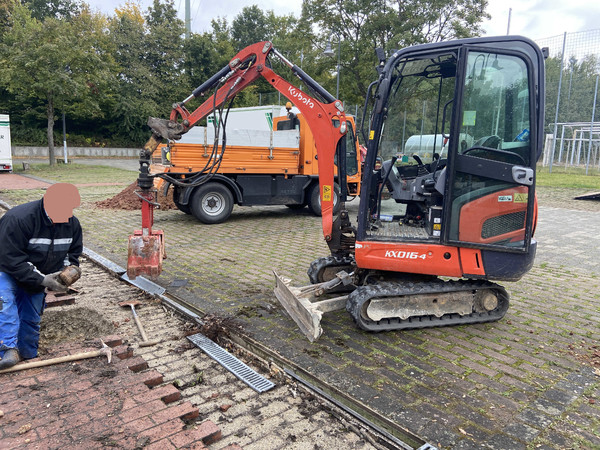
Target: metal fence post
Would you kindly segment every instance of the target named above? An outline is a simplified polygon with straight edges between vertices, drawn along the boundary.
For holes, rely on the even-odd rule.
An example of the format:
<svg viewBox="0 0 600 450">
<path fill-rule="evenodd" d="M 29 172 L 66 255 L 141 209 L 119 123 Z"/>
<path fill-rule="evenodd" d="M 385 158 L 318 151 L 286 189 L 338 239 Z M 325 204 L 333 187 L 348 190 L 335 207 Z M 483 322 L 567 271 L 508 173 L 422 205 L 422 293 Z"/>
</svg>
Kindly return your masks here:
<svg viewBox="0 0 600 450">
<path fill-rule="evenodd" d="M 565 31 L 563 39 L 563 44 L 561 57 L 560 72 L 558 88 L 556 108 L 554 125 L 553 138 L 552 148 L 550 157 L 549 162 L 549 172 L 552 173 L 552 169 L 555 149 L 556 145 L 557 132 L 558 124 L 558 119 L 560 100 L 560 96 L 562 81 L 564 61 L 565 54 L 566 42 L 567 33 Z"/>
<path fill-rule="evenodd" d="M 596 103 L 597 97 L 598 87 L 598 83 L 600 75 L 597 75 L 595 89 L 594 100 L 592 109 L 592 113 L 590 127 L 589 146 L 588 150 L 588 154 L 586 166 L 586 175 L 588 175 L 590 157 L 592 150 L 592 144 L 594 127 L 594 123 Z"/>
</svg>

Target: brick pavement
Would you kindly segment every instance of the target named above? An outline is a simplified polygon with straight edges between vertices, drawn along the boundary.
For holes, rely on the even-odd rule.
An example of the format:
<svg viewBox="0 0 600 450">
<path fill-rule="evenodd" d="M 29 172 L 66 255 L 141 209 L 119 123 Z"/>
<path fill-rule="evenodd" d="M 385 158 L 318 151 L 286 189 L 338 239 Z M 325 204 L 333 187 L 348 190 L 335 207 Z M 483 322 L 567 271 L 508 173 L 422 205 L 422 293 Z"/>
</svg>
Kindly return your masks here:
<svg viewBox="0 0 600 450">
<path fill-rule="evenodd" d="M 40 358 L 51 358 L 66 352 L 79 352 L 95 338 L 110 332 L 118 333 L 122 340 L 114 336 L 103 339 L 116 345 L 113 365 L 99 359 L 65 364 L 0 376 L 1 391 L 0 400 L 0 449 L 11 448 L 130 448 L 155 447 L 154 441 L 162 448 L 201 448 L 205 445 L 211 449 L 303 449 L 319 444 L 324 448 L 374 449 L 366 440 L 370 438 L 349 419 L 333 417 L 321 402 L 261 362 L 238 353 L 246 363 L 268 378 L 274 378 L 276 387 L 261 395 L 254 391 L 188 341 L 186 335 L 198 332 L 198 327 L 163 307 L 155 299 L 120 280 L 82 258 L 83 277 L 76 284 L 79 291 L 74 305 L 56 306 L 46 310 L 43 316 L 40 343 Z M 157 339 L 159 344 L 148 347 L 138 347 L 139 333 L 128 308 L 120 307 L 119 302 L 135 299 L 141 303 L 136 309 L 150 339 Z M 29 424 L 31 428 L 21 435 L 18 431 Z M 221 436 L 215 443 L 218 428 Z"/>
<path fill-rule="evenodd" d="M 114 348 L 115 361 L 109 365 L 103 357 L 1 375 L 3 391 L 0 407 L 3 412 L 0 424 L 0 448 L 9 448 L 63 449 L 119 447 L 124 448 L 173 449 L 185 446 L 201 449 L 220 440 L 222 435 L 220 429 L 210 420 L 194 423 L 201 413 L 188 401 L 181 401 L 181 392 L 171 384 L 163 385 L 163 376 L 155 370 L 148 370 L 148 363 L 141 357 L 134 358 L 131 352 L 120 346 L 123 340 L 115 335 L 102 339 Z M 91 350 L 95 347 L 80 347 L 68 342 L 48 350 L 55 358 Z"/>
<path fill-rule="evenodd" d="M 10 174 L 4 173 L 0 175 L 0 191 L 5 190 L 11 190 L 38 189 L 47 188 L 50 184 L 50 183 L 23 176 L 18 174 Z"/>
<path fill-rule="evenodd" d="M 565 204 L 541 207 L 537 236 L 541 249 L 534 269 L 519 282 L 505 285 L 511 294 L 511 306 L 505 318 L 497 323 L 402 332 L 371 334 L 356 329 L 346 312 L 327 313 L 323 321 L 324 335 L 315 345 L 308 342 L 278 305 L 272 293 L 272 268 L 294 279 L 296 284 L 306 284 L 305 270 L 313 259 L 328 253 L 320 234 L 320 221 L 305 212 L 296 213 L 284 208 L 235 208 L 230 222 L 208 227 L 177 211 L 157 211 L 155 227 L 165 229 L 169 259 L 165 260 L 165 272 L 160 281 L 169 290 L 207 312 L 236 317 L 248 335 L 270 347 L 309 372 L 369 405 L 424 439 L 443 448 L 592 448 L 600 446 L 599 368 L 592 366 L 600 337 L 599 279 L 591 249 L 596 248 L 594 233 L 573 223 L 593 227 L 599 218 L 596 207 L 574 202 Z M 83 206 L 77 213 L 83 224 L 86 245 L 121 264 L 125 264 L 127 237 L 140 221 L 139 213 L 112 211 L 108 213 Z M 32 194 L 19 191 L 2 198 L 23 201 Z M 553 243 L 544 249 L 544 239 Z"/>
</svg>

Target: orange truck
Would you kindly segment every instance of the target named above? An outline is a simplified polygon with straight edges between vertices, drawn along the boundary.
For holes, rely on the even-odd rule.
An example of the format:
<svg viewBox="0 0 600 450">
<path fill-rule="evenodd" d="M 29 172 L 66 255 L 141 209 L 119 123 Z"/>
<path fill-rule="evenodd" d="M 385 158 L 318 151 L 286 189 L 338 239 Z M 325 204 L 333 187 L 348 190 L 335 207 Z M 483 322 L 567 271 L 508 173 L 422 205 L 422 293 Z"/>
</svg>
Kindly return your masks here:
<svg viewBox="0 0 600 450">
<path fill-rule="evenodd" d="M 151 174 L 168 173 L 179 178 L 190 177 L 212 166 L 212 176 L 203 184 L 188 187 L 172 185 L 174 202 L 182 212 L 193 215 L 203 223 L 214 224 L 227 221 L 235 203 L 241 206 L 264 205 L 285 205 L 293 209 L 307 207 L 314 215 L 321 216 L 317 154 L 314 137 L 305 118 L 288 102 L 287 112 L 280 107 L 234 108 L 222 113 L 223 126 L 215 127 L 215 117 L 220 118 L 217 114 L 208 117 L 208 127 L 195 126 L 179 140 L 160 146 L 160 158 L 154 161 L 150 168 Z M 353 118 L 347 116 L 349 125 L 346 137 L 346 175 L 348 196 L 357 196 L 360 190 L 361 168 L 361 156 Z M 338 210 L 339 182 L 336 171 L 334 210 Z M 165 190 L 165 180 L 155 177 L 155 188 Z"/>
</svg>

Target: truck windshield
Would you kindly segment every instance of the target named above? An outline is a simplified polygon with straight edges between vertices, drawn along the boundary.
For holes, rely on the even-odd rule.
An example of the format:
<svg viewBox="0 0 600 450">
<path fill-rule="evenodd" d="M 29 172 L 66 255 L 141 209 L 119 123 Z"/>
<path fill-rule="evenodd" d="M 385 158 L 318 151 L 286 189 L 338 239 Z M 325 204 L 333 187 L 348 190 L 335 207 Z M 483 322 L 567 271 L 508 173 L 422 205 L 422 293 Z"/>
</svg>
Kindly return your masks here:
<svg viewBox="0 0 600 450">
<path fill-rule="evenodd" d="M 446 107 L 446 129 L 448 129 L 451 110 L 451 102 L 454 96 L 456 68 L 456 58 L 454 54 L 449 54 L 401 61 L 394 70 L 388 103 L 388 110 L 379 145 L 379 157 L 384 161 L 396 156 L 398 157 L 396 165 L 416 165 L 419 158 L 426 165 L 439 157 L 447 156 L 448 132 L 443 130 L 442 116 Z"/>
</svg>

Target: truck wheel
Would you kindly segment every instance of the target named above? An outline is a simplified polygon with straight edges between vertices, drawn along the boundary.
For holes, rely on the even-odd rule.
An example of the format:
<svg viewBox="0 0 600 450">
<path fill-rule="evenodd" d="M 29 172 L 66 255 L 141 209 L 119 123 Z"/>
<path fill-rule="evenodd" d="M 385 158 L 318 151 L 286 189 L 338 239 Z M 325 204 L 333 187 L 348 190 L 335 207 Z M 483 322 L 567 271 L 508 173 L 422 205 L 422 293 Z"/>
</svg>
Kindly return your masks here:
<svg viewBox="0 0 600 450">
<path fill-rule="evenodd" d="M 300 204 L 286 204 L 285 206 L 293 210 L 298 210 L 302 209 L 307 205 L 304 203 Z"/>
<path fill-rule="evenodd" d="M 322 212 L 321 208 L 320 191 L 319 184 L 317 183 L 310 188 L 308 208 L 315 216 L 321 216 Z M 334 185 L 333 212 L 334 215 L 338 213 L 340 208 L 339 195 L 339 187 L 336 182 Z"/>
<path fill-rule="evenodd" d="M 189 215 L 192 214 L 190 204 L 184 205 L 180 203 L 179 204 L 179 199 L 182 194 L 183 193 L 181 188 L 175 187 L 174 186 L 173 197 L 173 201 L 177 208 L 182 212 Z"/>
<path fill-rule="evenodd" d="M 192 214 L 200 221 L 207 224 L 215 224 L 223 222 L 230 216 L 233 208 L 233 196 L 227 187 L 221 184 L 212 182 L 202 185 L 193 192 L 190 203 Z"/>
</svg>

